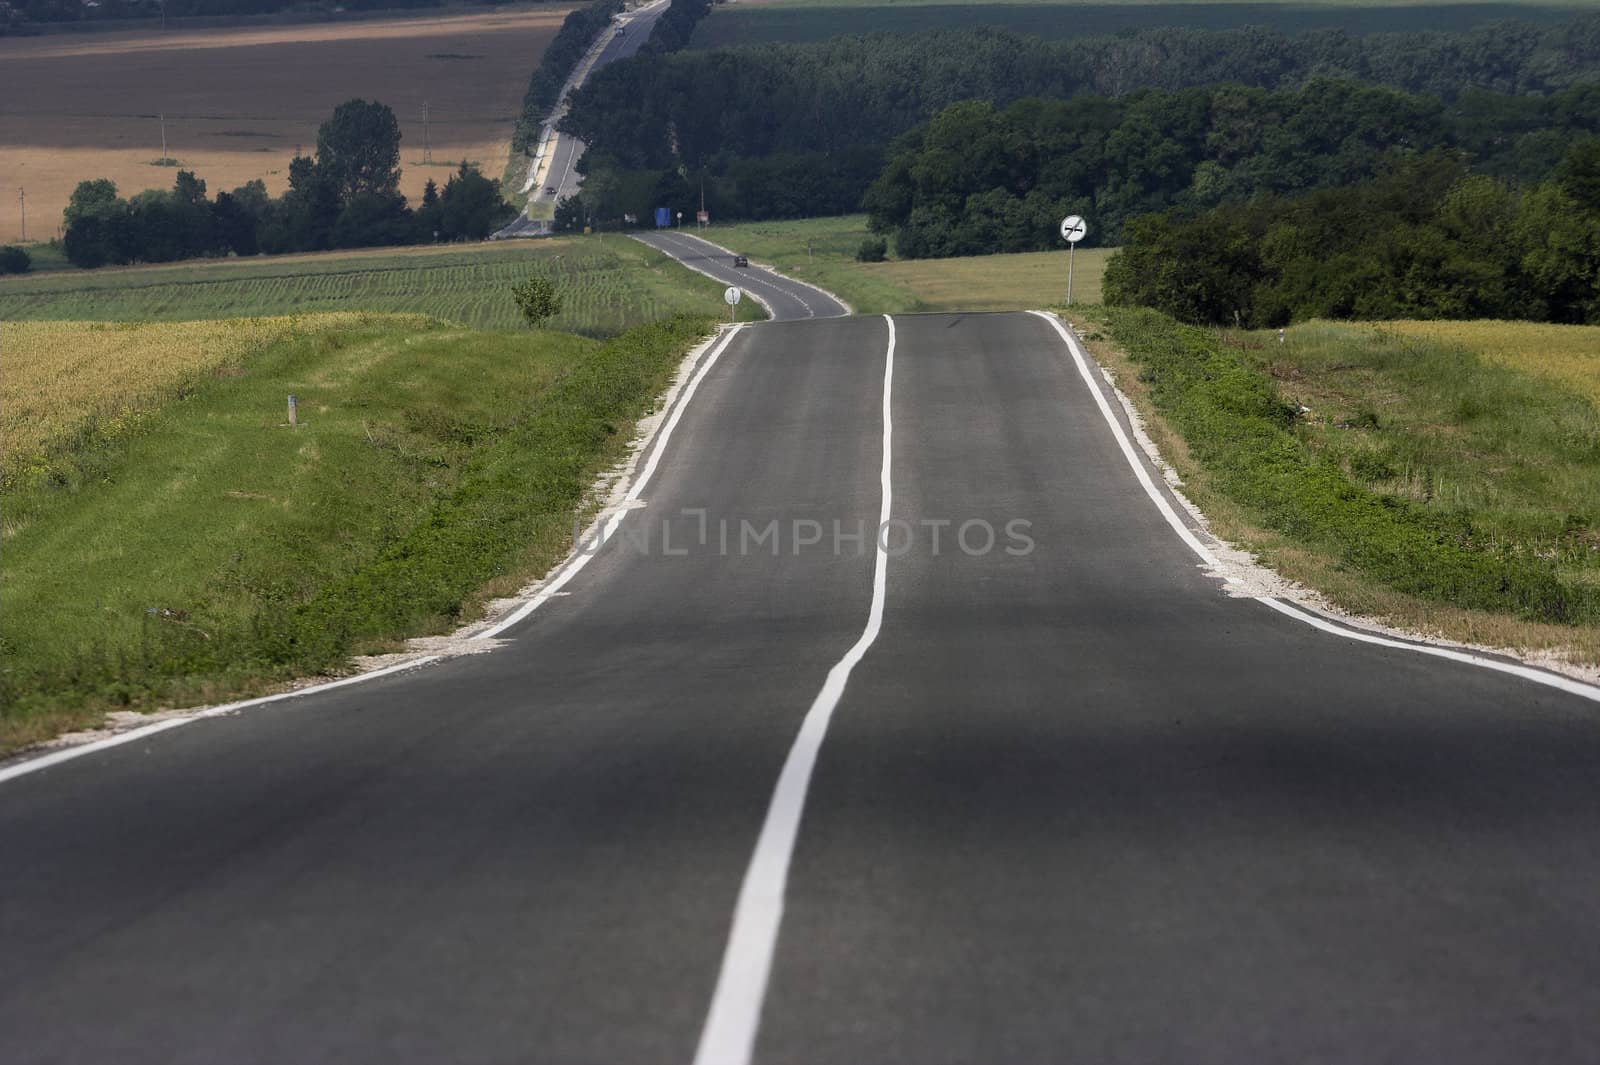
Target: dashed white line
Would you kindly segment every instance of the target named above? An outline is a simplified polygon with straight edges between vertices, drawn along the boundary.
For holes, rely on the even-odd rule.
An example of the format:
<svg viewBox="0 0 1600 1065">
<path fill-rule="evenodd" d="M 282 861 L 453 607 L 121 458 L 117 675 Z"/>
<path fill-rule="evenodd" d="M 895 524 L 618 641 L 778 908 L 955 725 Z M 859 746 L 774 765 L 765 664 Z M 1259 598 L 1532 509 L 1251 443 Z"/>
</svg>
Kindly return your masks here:
<svg viewBox="0 0 1600 1065">
<path fill-rule="evenodd" d="M 746 1065 L 751 1059 L 783 914 L 787 879 L 811 778 L 827 729 L 853 671 L 880 634 L 885 606 L 888 557 L 881 533 L 876 539 L 872 600 L 866 625 L 860 637 L 831 670 L 805 716 L 778 779 L 757 844 L 741 888 L 716 987 L 694 1060 L 695 1065 Z M 890 521 L 892 502 L 892 427 L 891 404 L 895 343 L 894 319 L 885 315 L 889 331 L 883 384 L 880 530 Z"/>
</svg>

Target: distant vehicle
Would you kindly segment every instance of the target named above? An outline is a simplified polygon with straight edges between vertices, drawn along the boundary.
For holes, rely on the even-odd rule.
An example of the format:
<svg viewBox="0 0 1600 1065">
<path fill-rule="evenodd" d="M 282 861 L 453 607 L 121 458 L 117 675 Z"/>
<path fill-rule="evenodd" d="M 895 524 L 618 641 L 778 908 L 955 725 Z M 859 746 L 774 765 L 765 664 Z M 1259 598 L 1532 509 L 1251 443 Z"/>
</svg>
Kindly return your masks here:
<svg viewBox="0 0 1600 1065">
<path fill-rule="evenodd" d="M 747 257 L 743 255 L 736 255 L 733 260 L 733 265 L 736 267 L 748 267 L 749 263 Z"/>
<path fill-rule="evenodd" d="M 556 188 L 552 186 L 546 186 L 545 190 L 545 194 L 549 196 L 554 196 L 556 193 Z"/>
</svg>

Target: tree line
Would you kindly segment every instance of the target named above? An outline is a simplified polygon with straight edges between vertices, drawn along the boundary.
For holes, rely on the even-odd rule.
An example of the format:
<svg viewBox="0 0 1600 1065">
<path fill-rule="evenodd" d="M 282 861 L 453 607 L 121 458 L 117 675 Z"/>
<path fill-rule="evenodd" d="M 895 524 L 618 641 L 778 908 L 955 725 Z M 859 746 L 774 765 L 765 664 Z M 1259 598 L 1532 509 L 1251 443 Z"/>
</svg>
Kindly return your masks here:
<svg viewBox="0 0 1600 1065">
<path fill-rule="evenodd" d="M 536 140 L 540 126 L 558 102 L 562 88 L 588 50 L 617 13 L 624 9 L 623 0 L 594 0 L 588 4 L 571 11 L 545 51 L 531 78 L 523 100 L 520 116 L 513 137 L 513 150 L 524 151 Z"/>
<path fill-rule="evenodd" d="M 1521 186 L 1469 171 L 1458 153 L 1442 151 L 1394 162 L 1370 181 L 1290 198 L 1270 194 L 1197 212 L 1174 211 L 1140 217 L 1128 224 L 1125 245 L 1108 263 L 1104 283 L 1107 303 L 1147 305 L 1191 323 L 1273 327 L 1308 318 L 1501 318 L 1600 324 L 1600 137 L 1575 141 L 1549 180 Z"/>
<path fill-rule="evenodd" d="M 982 101 L 956 104 L 898 140 L 863 200 L 875 231 L 894 235 L 897 254 L 910 259 L 1058 247 L 1055 222 L 1069 212 L 1092 218 L 1094 243 L 1119 244 L 1125 222 L 1138 215 L 1171 208 L 1202 209 L 1267 193 L 1280 194 L 1356 183 L 1375 176 L 1390 158 L 1452 147 L 1470 156 L 1477 171 L 1504 178 L 1535 182 L 1552 172 L 1572 138 L 1600 132 L 1600 86 L 1582 86 L 1545 97 L 1517 97 L 1481 92 L 1466 93 L 1448 106 L 1435 98 L 1345 82 L 1317 81 L 1297 89 L 1272 92 L 1235 86 L 1169 92 L 1146 90 L 1116 99 L 1085 95 L 1065 100 L 1022 99 L 1001 111 Z"/>
<path fill-rule="evenodd" d="M 413 210 L 399 191 L 399 128 L 392 111 L 382 103 L 352 100 L 340 105 L 319 131 L 314 157 L 297 156 L 290 164 L 289 188 L 281 198 L 271 198 L 260 179 L 208 198 L 206 183 L 190 171 L 179 171 L 171 190 L 148 190 L 124 199 L 109 179 L 88 180 L 77 185 L 66 210 L 63 249 L 70 262 L 81 267 L 176 260 L 195 257 L 290 252 L 484 238 L 515 212 L 502 198 L 498 184 L 464 162 L 441 190 L 430 178 L 419 206 Z"/>
<path fill-rule="evenodd" d="M 616 15 L 624 10 L 624 0 L 594 0 L 568 14 L 556 36 L 548 46 L 530 80 L 513 137 L 513 151 L 526 151 L 535 143 L 542 123 L 558 104 L 562 89 L 583 57 Z M 657 18 L 651 35 L 638 54 L 657 55 L 676 50 L 687 44 L 696 24 L 710 11 L 711 0 L 673 0 L 667 10 Z"/>
<path fill-rule="evenodd" d="M 882 165 L 885 146 L 951 104 L 980 98 L 1002 107 L 1022 98 L 1119 97 L 1145 87 L 1169 91 L 1221 82 L 1268 90 L 1292 89 L 1328 77 L 1427 93 L 1467 110 L 1484 107 L 1483 92 L 1508 95 L 1547 94 L 1600 81 L 1600 15 L 1587 15 L 1549 26 L 1510 22 L 1459 33 L 1398 33 L 1355 36 L 1334 29 L 1289 35 L 1258 28 L 1227 30 L 1156 29 L 1113 37 L 1050 41 L 990 28 L 840 37 L 821 42 L 651 54 L 609 64 L 575 92 L 562 128 L 590 145 L 584 164 L 590 176 L 603 173 L 614 204 L 590 203 L 588 214 L 647 210 L 658 186 L 664 195 L 685 175 L 705 179 L 715 215 L 742 218 L 794 217 L 855 209 Z M 1549 124 L 1513 102 L 1502 105 L 1534 132 Z M 1553 135 L 1532 146 L 1547 157 L 1560 149 Z"/>
</svg>

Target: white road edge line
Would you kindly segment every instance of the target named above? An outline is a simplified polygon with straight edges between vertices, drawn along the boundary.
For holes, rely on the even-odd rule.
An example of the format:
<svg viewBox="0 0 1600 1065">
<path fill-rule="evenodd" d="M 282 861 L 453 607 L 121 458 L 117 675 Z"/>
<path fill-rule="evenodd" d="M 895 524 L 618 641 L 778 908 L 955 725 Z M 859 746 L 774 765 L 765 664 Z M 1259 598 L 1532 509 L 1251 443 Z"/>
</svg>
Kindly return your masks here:
<svg viewBox="0 0 1600 1065">
<path fill-rule="evenodd" d="M 0 770 L 0 783 L 73 759 L 143 739 L 200 720 L 221 716 L 257 706 L 356 684 L 392 674 L 422 667 L 439 660 L 440 656 L 435 655 L 408 661 L 380 669 L 296 690 L 211 707 L 180 717 L 170 718 L 95 741 L 54 751 Z"/>
<path fill-rule="evenodd" d="M 475 635 L 473 639 L 489 639 L 522 621 L 560 591 L 588 562 L 614 533 L 629 512 L 625 504 L 636 502 L 655 472 L 668 442 L 684 411 L 701 383 L 715 365 L 730 342 L 744 328 L 742 323 L 731 327 L 712 348 L 685 387 L 657 434 L 648 458 L 624 497 L 624 506 L 618 508 L 600 528 L 588 545 L 581 542 L 574 545 L 574 553 L 567 566 L 524 604 L 491 627 Z"/>
<path fill-rule="evenodd" d="M 829 724 L 855 666 L 861 661 L 881 631 L 885 603 L 888 558 L 881 531 L 892 515 L 892 426 L 891 403 L 896 330 L 891 316 L 883 315 L 889 330 L 883 385 L 882 417 L 883 429 L 880 520 L 876 537 L 872 603 L 862 635 L 831 670 L 806 714 L 784 764 L 739 895 L 718 978 L 693 1065 L 746 1065 L 751 1060 L 783 914 L 788 874 L 814 767 Z"/>
<path fill-rule="evenodd" d="M 95 741 L 63 748 L 0 769 L 0 784 L 61 763 L 146 738 L 197 721 L 227 715 L 242 710 L 350 686 L 436 663 L 444 656 L 430 655 L 376 670 L 284 692 L 221 705 L 170 718 Z M 620 508 L 601 527 L 587 548 L 581 543 L 575 546 L 574 552 L 558 574 L 512 614 L 469 639 L 489 639 L 527 617 L 568 583 L 615 531 L 628 510 Z M 654 435 L 648 460 L 624 499 L 634 503 L 655 471 L 668 440 L 695 390 L 743 324 L 729 328 L 700 361 L 700 366 L 676 398 L 671 413 Z"/>
<path fill-rule="evenodd" d="M 1270 596 L 1256 596 L 1255 600 L 1281 614 L 1333 635 L 1359 642 L 1436 657 L 1510 675 L 1600 703 L 1600 687 L 1555 673 L 1462 650 L 1414 643 L 1345 628 L 1294 605 Z M 1035 310 L 1029 312 L 1049 322 L 1062 338 L 1078 370 L 1141 485 L 1168 523 L 1185 543 L 1207 564 L 1215 566 L 1217 559 L 1181 520 L 1151 479 L 1129 438 L 1094 379 L 1087 356 L 1071 332 L 1054 313 Z"/>
</svg>

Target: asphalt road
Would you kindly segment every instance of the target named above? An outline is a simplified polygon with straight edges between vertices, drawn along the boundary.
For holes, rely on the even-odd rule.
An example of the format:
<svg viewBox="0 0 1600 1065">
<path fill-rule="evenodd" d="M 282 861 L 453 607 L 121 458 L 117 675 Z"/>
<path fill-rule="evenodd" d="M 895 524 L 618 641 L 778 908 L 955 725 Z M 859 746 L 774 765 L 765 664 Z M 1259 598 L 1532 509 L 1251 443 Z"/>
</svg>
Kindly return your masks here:
<svg viewBox="0 0 1600 1065">
<path fill-rule="evenodd" d="M 576 167 L 587 146 L 571 135 L 556 133 L 550 147 L 550 161 L 545 181 L 531 191 L 528 202 L 558 203 L 562 198 L 573 195 L 581 188 L 582 178 Z M 612 62 L 635 55 L 652 33 L 657 19 L 671 6 L 664 0 L 635 9 L 620 20 L 620 32 L 614 32 L 596 57 L 589 74 Z M 549 220 L 532 220 L 524 213 L 495 235 L 496 240 L 511 237 L 544 235 L 552 231 Z M 564 97 L 558 106 L 555 121 L 565 114 L 566 103 Z"/>
<path fill-rule="evenodd" d="M 759 1062 L 1125 1062 L 1576 1063 L 1600 1057 L 1600 703 L 1497 672 L 1343 639 L 1224 592 L 1157 512 L 1049 322 L 1019 314 L 896 317 L 868 317 L 742 327 L 709 366 L 621 533 L 497 651 L 183 727 L 0 783 L 0 1062 L 607 1062 L 740 1061 L 743 1040 Z M 791 852 L 774 827 L 800 781 L 803 812 Z M 730 1003 L 717 1038 L 702 1040 L 711 1002 Z M 872 548 L 887 492 L 891 553 Z M 761 957 L 761 920 L 782 915 L 770 956 Z M 775 870 L 779 895 L 741 889 Z"/>
<path fill-rule="evenodd" d="M 733 267 L 734 255 L 728 250 L 687 232 L 663 229 L 633 233 L 634 238 L 667 254 L 687 266 L 709 276 L 725 285 L 741 287 L 747 296 L 753 297 L 767 309 L 770 318 L 781 321 L 837 317 L 849 314 L 849 309 L 834 296 L 816 287 L 758 266 Z"/>
</svg>

